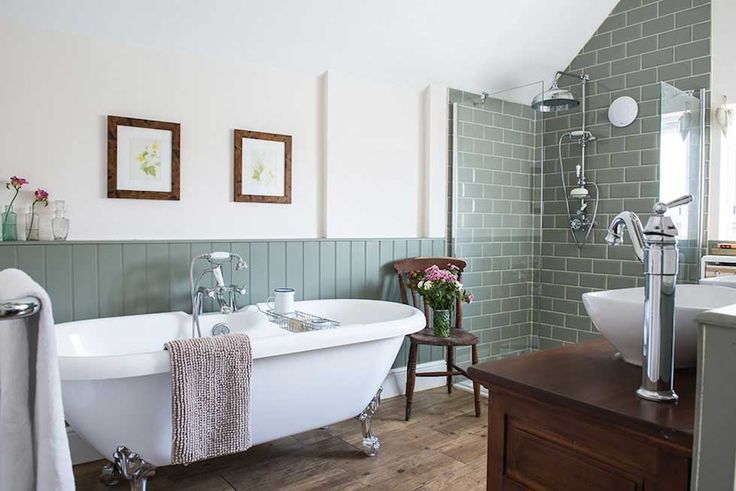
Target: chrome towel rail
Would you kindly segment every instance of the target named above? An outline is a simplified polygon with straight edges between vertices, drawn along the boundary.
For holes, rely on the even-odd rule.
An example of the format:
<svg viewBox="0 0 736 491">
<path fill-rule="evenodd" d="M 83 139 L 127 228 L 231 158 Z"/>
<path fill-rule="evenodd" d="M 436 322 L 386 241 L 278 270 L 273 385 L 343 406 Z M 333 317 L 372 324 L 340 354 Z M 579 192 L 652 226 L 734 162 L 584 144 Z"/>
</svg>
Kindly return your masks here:
<svg viewBox="0 0 736 491">
<path fill-rule="evenodd" d="M 6 320 L 24 318 L 34 315 L 41 309 L 41 303 L 36 297 L 24 297 L 18 299 L 7 301 L 0 301 L 0 320 Z"/>
</svg>

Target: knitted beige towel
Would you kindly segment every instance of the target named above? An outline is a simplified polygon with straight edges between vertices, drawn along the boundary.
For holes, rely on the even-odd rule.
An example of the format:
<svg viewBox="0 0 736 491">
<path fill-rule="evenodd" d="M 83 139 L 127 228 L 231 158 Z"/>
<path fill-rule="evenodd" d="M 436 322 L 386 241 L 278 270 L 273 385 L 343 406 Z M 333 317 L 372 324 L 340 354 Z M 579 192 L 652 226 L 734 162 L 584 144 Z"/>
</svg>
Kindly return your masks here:
<svg viewBox="0 0 736 491">
<path fill-rule="evenodd" d="M 250 382 L 252 367 L 251 345 L 248 336 L 243 334 L 175 340 L 167 342 L 164 348 L 170 352 L 170 360 L 172 383 L 172 464 L 184 464 L 246 450 L 251 446 L 250 404 Z"/>
</svg>

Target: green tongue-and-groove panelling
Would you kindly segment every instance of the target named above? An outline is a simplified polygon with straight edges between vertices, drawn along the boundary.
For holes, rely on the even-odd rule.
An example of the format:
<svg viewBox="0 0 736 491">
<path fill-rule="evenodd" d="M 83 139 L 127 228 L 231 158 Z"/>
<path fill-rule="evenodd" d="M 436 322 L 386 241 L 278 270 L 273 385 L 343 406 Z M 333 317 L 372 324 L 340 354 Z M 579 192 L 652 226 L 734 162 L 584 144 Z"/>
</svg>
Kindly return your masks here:
<svg viewBox="0 0 736 491">
<path fill-rule="evenodd" d="M 189 286 L 189 264 L 192 257 L 204 252 L 229 251 L 240 254 L 250 267 L 236 272 L 234 266 L 225 268 L 225 282 L 247 286 L 247 292 L 238 304 L 245 305 L 264 301 L 275 287 L 287 286 L 295 288 L 297 299 L 361 298 L 399 301 L 398 286 L 391 267 L 394 260 L 417 256 L 440 256 L 445 254 L 445 239 L 423 239 L 286 240 L 190 241 L 98 241 L 40 242 L 0 242 L 0 269 L 15 268 L 23 270 L 47 290 L 51 298 L 56 322 L 168 311 L 190 311 Z M 420 352 L 420 362 L 442 359 L 441 347 Z M 402 347 L 395 365 L 406 365 L 406 347 Z M 207 263 L 199 260 L 199 268 Z M 212 284 L 209 275 L 205 284 Z"/>
</svg>

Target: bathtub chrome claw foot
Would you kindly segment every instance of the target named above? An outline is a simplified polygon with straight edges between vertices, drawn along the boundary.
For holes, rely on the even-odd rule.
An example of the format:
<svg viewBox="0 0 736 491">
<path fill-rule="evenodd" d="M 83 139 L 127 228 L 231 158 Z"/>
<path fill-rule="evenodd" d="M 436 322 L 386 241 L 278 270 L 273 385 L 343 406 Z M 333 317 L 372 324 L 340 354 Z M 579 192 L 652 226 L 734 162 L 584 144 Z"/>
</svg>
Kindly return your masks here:
<svg viewBox="0 0 736 491">
<path fill-rule="evenodd" d="M 361 422 L 363 438 L 362 443 L 363 451 L 367 456 L 372 457 L 376 456 L 380 447 L 380 441 L 376 436 L 372 434 L 372 418 L 376 413 L 380 406 L 380 398 L 382 391 L 382 387 L 380 387 L 375 395 L 364 410 L 355 418 Z"/>
<path fill-rule="evenodd" d="M 140 455 L 123 446 L 119 446 L 113 455 L 114 462 L 106 464 L 103 468 L 100 477 L 100 481 L 109 486 L 114 486 L 123 478 L 129 481 L 131 491 L 146 491 L 148 479 L 155 475 L 155 467 L 141 458 Z"/>
<path fill-rule="evenodd" d="M 121 476 L 119 470 L 118 472 L 117 467 L 114 463 L 110 462 L 103 466 L 101 473 L 99 478 L 100 482 L 109 487 L 116 486 L 120 481 Z"/>
</svg>

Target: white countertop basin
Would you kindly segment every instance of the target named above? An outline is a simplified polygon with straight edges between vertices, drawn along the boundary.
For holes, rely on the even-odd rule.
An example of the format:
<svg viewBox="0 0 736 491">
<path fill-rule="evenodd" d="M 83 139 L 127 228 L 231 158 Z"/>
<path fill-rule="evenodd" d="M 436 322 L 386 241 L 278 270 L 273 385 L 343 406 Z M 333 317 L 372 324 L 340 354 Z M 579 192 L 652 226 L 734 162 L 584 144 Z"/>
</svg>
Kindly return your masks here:
<svg viewBox="0 0 736 491">
<path fill-rule="evenodd" d="M 593 322 L 602 335 L 620 352 L 624 360 L 635 365 L 642 365 L 644 288 L 629 288 L 623 289 L 585 293 L 582 297 L 584 305 Z M 736 304 L 736 289 L 704 284 L 696 285 L 685 284 L 677 286 L 675 298 L 675 368 L 687 368 L 696 366 L 697 358 L 697 327 L 696 316 L 702 312 L 730 305 Z"/>
</svg>

